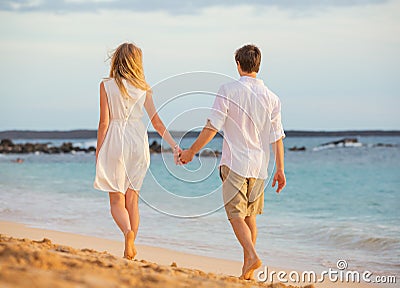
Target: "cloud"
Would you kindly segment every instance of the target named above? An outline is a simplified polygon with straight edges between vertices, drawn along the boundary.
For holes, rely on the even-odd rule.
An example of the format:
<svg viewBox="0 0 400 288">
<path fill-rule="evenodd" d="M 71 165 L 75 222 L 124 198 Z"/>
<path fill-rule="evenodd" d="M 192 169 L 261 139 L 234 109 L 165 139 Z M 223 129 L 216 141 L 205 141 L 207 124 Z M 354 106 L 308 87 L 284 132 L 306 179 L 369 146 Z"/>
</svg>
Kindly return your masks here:
<svg viewBox="0 0 400 288">
<path fill-rule="evenodd" d="M 95 12 L 101 10 L 120 10 L 141 12 L 164 11 L 171 14 L 193 14 L 210 7 L 228 7 L 243 5 L 258 7 L 276 7 L 281 9 L 298 10 L 304 10 L 323 9 L 333 7 L 341 7 L 371 5 L 387 3 L 388 0 L 303 0 L 272 0 L 268 1 L 264 0 L 251 0 L 247 1 L 231 0 L 218 1 L 209 0 L 197 1 L 193 0 L 191 1 L 171 0 L 167 1 L 163 0 L 148 0 L 144 1 L 128 0 L 4 0 L 0 2 L 0 10 L 21 12 L 28 11 L 43 11 L 60 13 L 73 12 Z"/>
</svg>

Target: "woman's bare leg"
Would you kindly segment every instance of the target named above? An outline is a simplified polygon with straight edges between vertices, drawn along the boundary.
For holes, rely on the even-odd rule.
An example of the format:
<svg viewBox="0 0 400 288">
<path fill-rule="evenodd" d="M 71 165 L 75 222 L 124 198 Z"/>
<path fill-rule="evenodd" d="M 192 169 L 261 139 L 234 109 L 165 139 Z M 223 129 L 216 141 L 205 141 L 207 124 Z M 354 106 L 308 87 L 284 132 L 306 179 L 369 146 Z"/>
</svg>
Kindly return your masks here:
<svg viewBox="0 0 400 288">
<path fill-rule="evenodd" d="M 124 234 L 124 235 L 131 230 L 131 225 L 129 219 L 129 214 L 126 208 L 125 207 L 125 197 L 122 193 L 111 192 L 109 193 L 110 203 L 110 207 L 112 216 L 114 220 L 120 229 Z"/>
<path fill-rule="evenodd" d="M 126 204 L 125 197 L 122 193 L 111 192 L 109 193 L 111 213 L 114 220 L 123 233 L 125 238 L 125 246 L 124 257 L 130 260 L 134 258 L 136 254 L 136 250 L 133 243 L 135 234 L 132 231 L 128 212 L 126 208 L 125 209 Z"/>
<path fill-rule="evenodd" d="M 130 223 L 131 229 L 134 232 L 135 236 L 135 240 L 138 231 L 139 223 L 140 220 L 138 203 L 139 197 L 139 192 L 131 189 L 128 189 L 125 196 L 125 207 L 128 212 L 129 216 Z"/>
</svg>

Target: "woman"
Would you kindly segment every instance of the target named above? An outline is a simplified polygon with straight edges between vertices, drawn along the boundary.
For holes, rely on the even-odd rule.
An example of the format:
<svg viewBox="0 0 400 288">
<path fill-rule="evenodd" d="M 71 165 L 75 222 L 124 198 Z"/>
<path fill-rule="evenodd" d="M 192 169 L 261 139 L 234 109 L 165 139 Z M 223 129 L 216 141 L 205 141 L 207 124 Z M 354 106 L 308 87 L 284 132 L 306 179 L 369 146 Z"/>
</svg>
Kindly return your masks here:
<svg viewBox="0 0 400 288">
<path fill-rule="evenodd" d="M 173 149 L 175 162 L 179 162 L 177 155 L 181 150 L 166 129 L 158 115 L 153 102 L 151 90 L 145 79 L 142 63 L 142 54 L 141 49 L 131 43 L 124 43 L 117 48 L 112 56 L 109 77 L 100 83 L 100 116 L 96 154 L 96 177 L 94 183 L 96 189 L 109 192 L 111 211 L 112 217 L 125 236 L 125 246 L 124 257 L 130 260 L 134 259 L 136 252 L 134 242 L 137 234 L 139 223 L 138 197 L 150 160 L 147 130 L 141 119 L 143 115 L 143 105 L 148 115 L 154 128 Z"/>
</svg>

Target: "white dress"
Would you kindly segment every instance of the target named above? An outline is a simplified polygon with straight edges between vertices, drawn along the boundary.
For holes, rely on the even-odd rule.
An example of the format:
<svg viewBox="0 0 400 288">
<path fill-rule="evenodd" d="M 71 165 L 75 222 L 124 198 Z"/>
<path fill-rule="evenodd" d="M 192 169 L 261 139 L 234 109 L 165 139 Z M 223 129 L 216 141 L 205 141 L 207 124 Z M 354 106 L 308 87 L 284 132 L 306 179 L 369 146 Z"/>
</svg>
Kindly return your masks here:
<svg viewBox="0 0 400 288">
<path fill-rule="evenodd" d="M 150 162 L 149 148 L 147 130 L 141 119 L 143 115 L 143 107 L 147 93 L 129 84 L 124 79 L 123 82 L 130 97 L 123 97 L 114 79 L 110 78 L 103 81 L 107 96 L 110 113 L 110 120 L 108 129 L 103 143 L 98 154 L 96 166 L 96 175 L 93 188 L 108 192 L 121 192 L 125 194 L 128 188 L 139 191 L 141 187 Z"/>
</svg>

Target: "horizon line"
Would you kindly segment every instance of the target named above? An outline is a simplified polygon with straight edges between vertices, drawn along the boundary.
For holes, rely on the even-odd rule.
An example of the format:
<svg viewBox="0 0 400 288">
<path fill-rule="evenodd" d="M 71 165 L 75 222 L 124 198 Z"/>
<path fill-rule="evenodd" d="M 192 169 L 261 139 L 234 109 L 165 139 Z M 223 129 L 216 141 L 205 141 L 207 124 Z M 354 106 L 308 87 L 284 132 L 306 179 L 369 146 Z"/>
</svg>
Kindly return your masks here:
<svg viewBox="0 0 400 288">
<path fill-rule="evenodd" d="M 97 130 L 93 129 L 80 129 L 78 130 L 12 130 L 0 131 L 0 139 L 97 139 Z M 313 130 L 285 130 L 286 137 L 348 137 L 371 136 L 400 136 L 400 130 L 352 130 L 330 131 L 325 131 L 321 130 L 317 131 Z M 198 136 L 201 131 L 171 131 L 170 132 L 172 136 L 181 138 L 188 137 L 192 138 Z M 161 136 L 155 131 L 147 131 L 150 138 L 160 138 Z M 222 133 L 217 133 L 216 137 L 223 137 Z"/>
<path fill-rule="evenodd" d="M 355 128 L 345 129 L 312 129 L 302 128 L 300 129 L 284 129 L 284 131 L 297 132 L 359 132 L 357 131 L 364 132 L 372 132 L 376 131 L 393 132 L 400 132 L 400 129 L 380 128 L 366 129 L 358 128 L 360 129 Z M 58 129 L 12 129 L 0 130 L 0 133 L 11 132 L 66 132 L 89 131 L 97 131 L 97 129 L 89 128 L 77 128 L 75 129 L 64 129 L 66 130 Z M 185 130 L 169 130 L 169 132 L 174 132 L 181 133 L 188 132 Z M 200 132 L 201 130 L 189 130 L 192 132 Z M 146 130 L 149 132 L 156 132 L 158 131 L 152 130 Z"/>
</svg>

